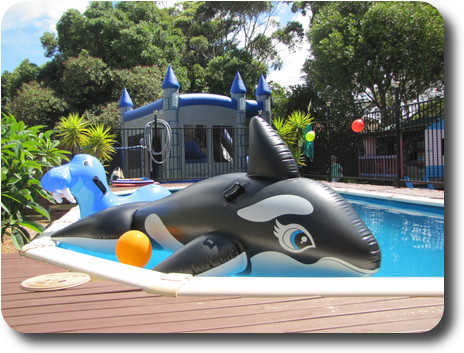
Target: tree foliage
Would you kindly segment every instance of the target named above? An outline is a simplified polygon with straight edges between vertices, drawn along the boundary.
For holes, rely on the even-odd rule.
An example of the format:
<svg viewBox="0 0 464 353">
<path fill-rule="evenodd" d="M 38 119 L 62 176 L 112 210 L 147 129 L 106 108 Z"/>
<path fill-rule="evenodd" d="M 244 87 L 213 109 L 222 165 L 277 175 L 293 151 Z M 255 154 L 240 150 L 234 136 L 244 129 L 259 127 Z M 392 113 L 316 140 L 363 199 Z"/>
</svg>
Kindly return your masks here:
<svg viewBox="0 0 464 353">
<path fill-rule="evenodd" d="M 25 61 L 14 73 L 5 72 L 2 77 L 3 112 L 19 107 L 31 97 L 31 91 L 19 88 L 24 84 L 34 88 L 36 94 L 40 88 L 49 90 L 41 93 L 47 93 L 52 101 L 61 100 L 68 112 L 60 112 L 60 116 L 71 113 L 84 114 L 92 121 L 107 121 L 112 126 L 117 126 L 118 116 L 111 117 L 124 86 L 128 89 L 136 106 L 142 105 L 160 98 L 162 93 L 160 86 L 168 65 L 173 65 L 183 91 L 210 92 L 228 95 L 235 74 L 238 69 L 248 85 L 256 84 L 261 74 L 267 74 L 270 67 L 280 67 L 281 62 L 275 46 L 280 42 L 290 45 L 294 42 L 292 33 L 299 33 L 299 41 L 302 37 L 302 30 L 297 26 L 282 28 L 274 19 L 280 5 L 276 2 L 247 1 L 221 2 L 210 1 L 180 2 L 169 8 L 158 7 L 156 2 L 140 1 L 104 2 L 94 1 L 81 13 L 75 9 L 67 10 L 57 23 L 56 33 L 46 32 L 41 37 L 44 55 L 51 59 L 41 69 Z M 51 127 L 59 121 L 55 112 L 46 117 L 46 124 Z M 23 113 L 15 110 L 16 115 L 42 118 L 42 114 Z M 33 110 L 40 104 L 30 104 Z"/>
<path fill-rule="evenodd" d="M 94 0 L 83 13 L 73 9 L 64 12 L 56 27 L 56 33 L 46 32 L 41 37 L 44 55 L 51 60 L 40 68 L 26 60 L 13 72 L 2 73 L 2 111 L 12 113 L 31 124 L 43 123 L 52 128 L 62 116 L 72 113 L 83 114 L 91 121 L 117 127 L 119 118 L 117 105 L 123 86 L 128 89 L 136 107 L 161 98 L 160 86 L 168 65 L 173 65 L 183 92 L 208 92 L 228 95 L 235 73 L 239 70 L 248 88 L 252 88 L 262 74 L 266 75 L 271 68 L 279 68 L 283 64 L 276 46 L 282 43 L 291 49 L 304 40 L 311 41 L 311 53 L 296 52 L 307 57 L 305 67 L 306 83 L 283 89 L 277 87 L 274 106 L 277 116 L 285 116 L 312 103 L 312 115 L 324 114 L 327 101 L 331 101 L 331 114 L 339 117 L 355 114 L 369 105 L 382 108 L 393 105 L 391 78 L 400 81 L 400 96 L 403 101 L 409 101 L 436 88 L 439 92 L 443 85 L 444 26 L 442 18 L 432 6 L 418 2 L 330 2 L 304 1 L 291 3 L 293 10 L 311 16 L 309 32 L 305 34 L 300 22 L 289 22 L 284 26 L 276 21 L 280 7 L 289 5 L 285 2 L 253 1 L 193 1 L 179 2 L 169 8 L 158 7 L 156 2 L 140 1 L 102 2 Z"/>
<path fill-rule="evenodd" d="M 4 110 L 12 114 L 18 119 L 32 126 L 40 124 L 52 128 L 57 120 L 69 109 L 66 101 L 57 96 L 55 92 L 50 88 L 36 81 L 30 81 L 32 82 L 23 84 L 10 102 L 6 104 Z"/>
<path fill-rule="evenodd" d="M 89 56 L 86 52 L 82 52 L 78 57 L 71 57 L 64 62 L 64 69 L 62 79 L 62 89 L 63 95 L 67 97 L 68 102 L 72 111 L 82 114 L 87 107 L 97 105 L 103 103 L 111 96 L 112 80 L 112 74 L 107 65 L 102 59 L 95 57 Z"/>
<path fill-rule="evenodd" d="M 403 101 L 416 99 L 430 88 L 442 86 L 444 79 L 444 27 L 443 20 L 437 10 L 428 4 L 420 2 L 307 2 L 301 6 L 309 6 L 313 13 L 311 30 L 309 36 L 313 55 L 307 60 L 306 67 L 307 75 L 325 98 L 334 101 L 344 97 L 353 100 L 353 96 L 369 101 L 374 106 L 381 109 L 392 105 L 392 79 L 400 82 L 400 96 Z"/>
</svg>

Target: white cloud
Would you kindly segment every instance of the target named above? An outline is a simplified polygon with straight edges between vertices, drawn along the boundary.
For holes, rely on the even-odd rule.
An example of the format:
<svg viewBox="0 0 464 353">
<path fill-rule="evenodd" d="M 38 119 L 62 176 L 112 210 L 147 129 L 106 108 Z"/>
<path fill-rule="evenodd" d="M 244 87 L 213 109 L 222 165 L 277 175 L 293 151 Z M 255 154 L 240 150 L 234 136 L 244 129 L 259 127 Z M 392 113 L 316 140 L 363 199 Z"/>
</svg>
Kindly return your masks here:
<svg viewBox="0 0 464 353">
<path fill-rule="evenodd" d="M 17 30 L 31 26 L 41 32 L 50 31 L 54 32 L 56 23 L 67 9 L 74 8 L 82 12 L 86 9 L 89 1 L 82 1 L 76 0 L 66 1 L 24 1 L 26 2 L 10 1 L 2 2 L 2 31 Z"/>
<path fill-rule="evenodd" d="M 304 82 L 301 78 L 302 74 L 301 70 L 305 61 L 309 54 L 310 47 L 309 43 L 305 38 L 302 44 L 297 47 L 295 51 L 290 51 L 286 46 L 281 44 L 277 45 L 278 52 L 283 62 L 283 66 L 281 70 L 271 71 L 267 78 L 268 81 L 273 81 L 281 85 L 286 86 L 299 84 Z M 309 18 L 298 13 L 293 16 L 292 21 L 297 21 L 302 23 L 305 33 L 309 28 Z"/>
</svg>

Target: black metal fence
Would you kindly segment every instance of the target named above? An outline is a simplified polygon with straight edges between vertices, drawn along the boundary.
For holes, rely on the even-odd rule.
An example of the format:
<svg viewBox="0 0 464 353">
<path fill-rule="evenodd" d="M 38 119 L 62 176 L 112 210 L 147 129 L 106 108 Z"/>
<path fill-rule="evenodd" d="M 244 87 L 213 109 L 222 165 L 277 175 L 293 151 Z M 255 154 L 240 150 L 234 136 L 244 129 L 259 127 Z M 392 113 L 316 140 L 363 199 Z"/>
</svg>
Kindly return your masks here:
<svg viewBox="0 0 464 353">
<path fill-rule="evenodd" d="M 318 118 L 318 123 L 315 128 L 317 136 L 314 145 L 314 157 L 301 169 L 304 175 L 312 178 L 350 182 L 384 183 L 399 186 L 413 185 L 421 187 L 431 184 L 438 188 L 444 188 L 444 98 L 378 111 L 368 112 L 363 117 L 353 117 L 332 121 L 329 113 L 324 121 Z M 247 130 L 220 126 L 209 128 L 197 125 L 194 129 L 173 129 L 172 134 L 177 136 L 176 143 L 172 145 L 168 158 L 165 154 L 152 156 L 149 151 L 161 151 L 166 143 L 166 132 L 159 128 L 151 131 L 153 137 L 152 146 L 146 146 L 146 132 L 142 129 L 122 129 L 119 133 L 119 142 L 116 155 L 109 169 L 121 167 L 126 178 L 146 177 L 161 181 L 194 180 L 203 179 L 216 175 L 234 172 L 242 172 L 246 170 L 247 139 L 248 135 Z M 365 129 L 358 133 L 352 132 L 351 123 L 357 118 L 363 118 Z"/>
<path fill-rule="evenodd" d="M 320 177 L 353 182 L 384 183 L 399 186 L 412 185 L 422 187 L 432 184 L 438 188 L 444 188 L 444 99 L 440 98 L 393 108 L 366 113 L 361 117 L 352 117 L 340 120 L 331 121 L 329 114 L 324 121 L 319 122 L 314 160 L 303 169 L 305 175 L 316 178 Z M 360 118 L 364 121 L 365 127 L 360 133 L 352 132 L 351 125 L 354 120 Z M 338 173 L 334 163 L 339 164 L 344 171 Z"/>
<path fill-rule="evenodd" d="M 248 139 L 248 129 L 219 126 L 210 127 L 200 126 L 172 129 L 171 142 L 164 129 L 160 128 L 147 130 L 143 129 L 121 129 L 118 134 L 117 153 L 108 169 L 112 170 L 118 167 L 123 169 L 124 177 L 129 178 L 147 177 L 159 181 L 198 180 L 221 174 L 246 171 L 246 158 Z M 152 135 L 150 142 L 147 133 Z"/>
</svg>

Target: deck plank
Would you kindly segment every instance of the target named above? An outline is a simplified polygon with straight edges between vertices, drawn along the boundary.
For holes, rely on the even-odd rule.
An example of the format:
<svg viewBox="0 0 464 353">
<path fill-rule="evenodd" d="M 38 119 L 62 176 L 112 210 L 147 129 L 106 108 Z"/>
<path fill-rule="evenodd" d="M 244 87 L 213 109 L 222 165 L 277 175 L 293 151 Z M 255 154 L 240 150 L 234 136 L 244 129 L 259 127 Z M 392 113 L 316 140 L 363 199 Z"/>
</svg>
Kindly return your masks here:
<svg viewBox="0 0 464 353">
<path fill-rule="evenodd" d="M 30 292 L 22 290 L 19 286 L 22 281 L 33 276 L 64 271 L 54 266 L 22 257 L 16 254 L 2 254 L 2 311 L 5 321 L 14 329 L 20 332 L 191 332 L 205 333 L 220 332 L 258 333 L 265 332 L 422 332 L 430 330 L 438 324 L 443 314 L 444 298 L 394 297 L 325 297 L 313 296 L 294 298 L 242 298 L 234 296 L 228 297 L 184 297 L 174 298 L 152 295 L 137 289 L 107 281 L 93 282 L 65 290 L 49 292 Z"/>
</svg>

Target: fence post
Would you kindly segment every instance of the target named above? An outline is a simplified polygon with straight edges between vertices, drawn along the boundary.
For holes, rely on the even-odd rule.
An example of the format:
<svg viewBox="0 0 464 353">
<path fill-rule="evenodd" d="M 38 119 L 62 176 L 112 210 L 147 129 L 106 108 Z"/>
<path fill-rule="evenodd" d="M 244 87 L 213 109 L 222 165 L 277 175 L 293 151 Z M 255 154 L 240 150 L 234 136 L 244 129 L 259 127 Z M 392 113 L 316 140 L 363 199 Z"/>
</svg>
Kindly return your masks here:
<svg viewBox="0 0 464 353">
<path fill-rule="evenodd" d="M 396 187 L 401 187 L 401 173 L 402 155 L 401 140 L 400 115 L 399 89 L 399 82 L 392 80 L 392 84 L 394 88 L 395 100 L 395 109 L 396 131 L 396 155 L 397 163 L 396 167 L 397 171 L 396 176 Z"/>
<path fill-rule="evenodd" d="M 332 179 L 331 164 L 331 155 L 330 136 L 330 108 L 331 102 L 329 101 L 326 102 L 327 112 L 326 110 L 327 116 L 327 138 L 328 166 L 328 177 L 330 183 Z"/>
</svg>

